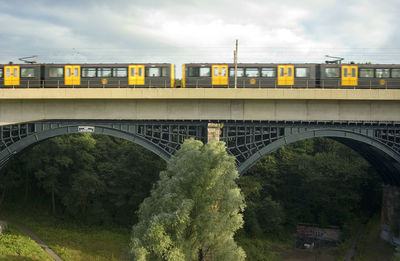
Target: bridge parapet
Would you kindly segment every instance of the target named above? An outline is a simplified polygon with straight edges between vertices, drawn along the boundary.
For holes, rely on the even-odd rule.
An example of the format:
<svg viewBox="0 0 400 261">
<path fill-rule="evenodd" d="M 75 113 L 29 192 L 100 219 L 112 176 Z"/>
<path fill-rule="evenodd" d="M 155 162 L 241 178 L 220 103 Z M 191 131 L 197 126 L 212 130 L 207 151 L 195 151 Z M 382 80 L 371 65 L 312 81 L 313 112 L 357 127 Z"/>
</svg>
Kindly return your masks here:
<svg viewBox="0 0 400 261">
<path fill-rule="evenodd" d="M 400 101 L 400 89 L 326 89 L 308 88 L 304 89 L 284 88 L 272 88 L 268 89 L 254 88 L 213 88 L 208 88 L 92 88 L 62 88 L 8 89 L 0 89 L 0 100 L 65 100 L 69 99 L 78 100 L 101 100 L 105 99 L 110 100 L 144 100 L 149 99 L 158 100 L 195 99 L 230 100 L 234 99 L 243 100 L 312 100 L 359 100 L 364 101 L 368 100 L 381 101 Z"/>
</svg>

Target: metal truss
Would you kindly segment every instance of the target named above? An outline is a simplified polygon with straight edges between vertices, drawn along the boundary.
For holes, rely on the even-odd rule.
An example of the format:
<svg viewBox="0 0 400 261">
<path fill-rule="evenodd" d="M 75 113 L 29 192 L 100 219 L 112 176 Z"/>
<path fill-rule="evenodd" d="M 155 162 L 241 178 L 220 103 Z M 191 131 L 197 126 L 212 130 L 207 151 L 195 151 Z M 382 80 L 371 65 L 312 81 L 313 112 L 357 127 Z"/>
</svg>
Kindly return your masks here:
<svg viewBox="0 0 400 261">
<path fill-rule="evenodd" d="M 184 140 L 191 137 L 206 142 L 207 132 L 207 122 L 177 121 L 109 121 L 87 120 L 78 120 L 74 121 L 68 120 L 57 120 L 5 126 L 0 127 L 0 169 L 15 154 L 27 147 L 33 144 L 49 138 L 61 135 L 84 132 L 90 132 L 114 136 L 134 142 L 152 151 L 167 161 L 181 145 Z"/>
<path fill-rule="evenodd" d="M 286 144 L 293 142 L 290 138 L 292 135 L 312 132 L 309 138 L 316 135 L 311 135 L 317 131 L 325 131 L 325 136 L 329 136 L 328 130 L 338 132 L 348 133 L 356 133 L 373 139 L 387 146 L 400 155 L 400 122 L 373 122 L 327 121 L 254 121 L 249 122 L 245 121 L 239 122 L 238 121 L 232 122 L 221 122 L 223 125 L 221 140 L 226 142 L 228 151 L 235 156 L 239 164 L 245 161 L 263 148 L 276 141 L 283 139 L 282 142 Z"/>
<path fill-rule="evenodd" d="M 384 182 L 400 184 L 400 180 L 397 178 L 400 174 L 400 122 L 361 122 L 337 121 L 211 121 L 222 125 L 222 129 L 220 139 L 226 142 L 228 152 L 235 156 L 238 170 L 242 174 L 261 158 L 275 150 L 290 143 L 309 138 L 318 137 L 330 137 L 349 145 L 371 162 L 384 166 L 387 172 L 398 172 L 395 181 L 388 178 Z M 85 120 L 55 120 L 49 121 L 20 124 L 0 127 L 0 169 L 16 153 L 33 144 L 52 137 L 65 134 L 84 132 L 91 132 L 115 136 L 132 141 L 152 151 L 167 161 L 179 148 L 185 139 L 192 137 L 205 142 L 207 141 L 207 121 L 127 121 L 117 120 L 113 121 Z M 385 156 L 379 155 L 383 151 Z"/>
</svg>

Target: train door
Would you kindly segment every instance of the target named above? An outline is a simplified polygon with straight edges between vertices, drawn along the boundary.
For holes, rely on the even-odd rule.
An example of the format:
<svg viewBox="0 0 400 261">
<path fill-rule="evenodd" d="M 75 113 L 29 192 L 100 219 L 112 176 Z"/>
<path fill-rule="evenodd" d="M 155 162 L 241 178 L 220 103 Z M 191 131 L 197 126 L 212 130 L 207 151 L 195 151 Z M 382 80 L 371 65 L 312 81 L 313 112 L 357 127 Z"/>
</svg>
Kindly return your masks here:
<svg viewBox="0 0 400 261">
<path fill-rule="evenodd" d="M 143 65 L 129 65 L 129 75 L 128 73 L 129 81 L 129 85 L 144 85 L 145 83 L 145 74 L 144 70 L 145 66 Z"/>
<path fill-rule="evenodd" d="M 65 68 L 65 85 L 80 85 L 80 69 L 81 69 L 79 65 L 66 65 Z"/>
<path fill-rule="evenodd" d="M 212 85 L 228 85 L 228 72 L 227 74 L 228 69 L 228 65 L 212 65 Z"/>
<path fill-rule="evenodd" d="M 19 70 L 20 72 L 20 67 L 18 66 L 4 66 L 4 85 L 7 86 L 11 86 L 20 85 L 20 75 Z"/>
<path fill-rule="evenodd" d="M 278 65 L 278 85 L 294 85 L 294 65 Z"/>
<path fill-rule="evenodd" d="M 358 66 L 354 65 L 343 65 L 342 68 L 342 86 L 357 86 L 358 84 Z"/>
</svg>

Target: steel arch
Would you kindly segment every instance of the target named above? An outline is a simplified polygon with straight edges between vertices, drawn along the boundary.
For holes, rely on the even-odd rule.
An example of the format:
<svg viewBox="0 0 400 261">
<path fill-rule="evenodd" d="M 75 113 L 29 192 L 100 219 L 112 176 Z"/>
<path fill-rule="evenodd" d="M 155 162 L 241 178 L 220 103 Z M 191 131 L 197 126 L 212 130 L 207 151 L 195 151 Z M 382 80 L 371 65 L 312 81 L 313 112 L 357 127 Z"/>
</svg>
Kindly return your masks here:
<svg viewBox="0 0 400 261">
<path fill-rule="evenodd" d="M 80 133 L 78 127 L 82 124 L 76 124 L 49 129 L 41 132 L 37 132 L 13 143 L 7 149 L 0 152 L 0 164 L 5 165 L 11 157 L 26 148 L 34 144 L 57 136 L 71 134 L 76 133 Z M 107 135 L 116 137 L 130 141 L 135 143 L 151 151 L 162 158 L 163 160 L 168 161 L 171 155 L 161 149 L 161 148 L 142 137 L 133 133 L 129 133 L 119 130 L 102 126 L 98 126 L 94 125 L 93 133 Z"/>
<path fill-rule="evenodd" d="M 371 147 L 383 153 L 394 166 L 395 170 L 398 170 L 398 175 L 400 175 L 400 155 L 390 147 L 382 143 L 371 137 L 350 131 L 341 129 L 314 129 L 286 136 L 271 143 L 255 153 L 245 161 L 237 168 L 241 176 L 242 175 L 259 160 L 270 153 L 286 145 L 299 141 L 311 138 L 320 137 L 327 137 L 335 139 L 341 142 L 348 140 L 352 140 Z M 400 185 L 400 181 L 399 177 L 386 178 L 384 177 L 385 182 L 394 183 L 399 186 Z M 350 146 L 359 152 L 361 151 L 350 144 Z M 367 156 L 367 160 L 371 161 Z"/>
</svg>

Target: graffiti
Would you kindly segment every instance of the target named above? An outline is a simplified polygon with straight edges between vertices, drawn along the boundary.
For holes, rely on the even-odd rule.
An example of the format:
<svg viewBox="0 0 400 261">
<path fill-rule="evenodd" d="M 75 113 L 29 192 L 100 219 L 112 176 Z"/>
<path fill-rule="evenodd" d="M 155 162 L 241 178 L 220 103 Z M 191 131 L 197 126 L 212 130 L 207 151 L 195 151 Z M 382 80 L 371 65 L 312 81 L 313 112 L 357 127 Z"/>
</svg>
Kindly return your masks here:
<svg viewBox="0 0 400 261">
<path fill-rule="evenodd" d="M 340 241 L 342 237 L 342 233 L 339 229 L 335 228 L 320 228 L 315 226 L 297 225 L 297 230 L 296 228 L 297 236 L 298 237 L 303 238 L 307 238 L 321 240 L 335 242 Z"/>
</svg>

